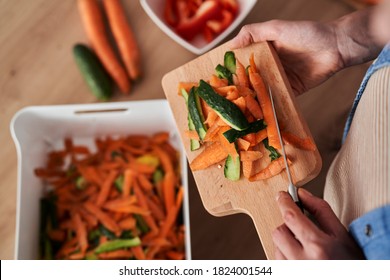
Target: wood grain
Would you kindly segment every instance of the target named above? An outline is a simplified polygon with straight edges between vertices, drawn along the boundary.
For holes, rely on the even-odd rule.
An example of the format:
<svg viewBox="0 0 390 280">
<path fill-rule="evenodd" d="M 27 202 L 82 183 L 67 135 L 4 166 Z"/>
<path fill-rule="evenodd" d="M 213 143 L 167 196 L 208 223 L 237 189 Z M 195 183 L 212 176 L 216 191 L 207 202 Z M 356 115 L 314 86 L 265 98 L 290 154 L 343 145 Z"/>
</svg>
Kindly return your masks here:
<svg viewBox="0 0 390 280">
<path fill-rule="evenodd" d="M 273 259 L 274 248 L 270 233 L 283 222 L 274 198 L 279 191 L 287 189 L 288 182 L 285 172 L 268 180 L 250 182 L 243 177 L 237 182 L 233 182 L 224 178 L 223 171 L 217 164 L 207 169 L 193 172 L 196 183 L 205 208 L 212 214 L 216 216 L 221 216 L 240 212 L 248 214 L 253 220 L 267 257 Z M 248 65 L 250 55 L 254 53 L 256 63 L 265 82 L 272 90 L 279 121 L 285 124 L 285 129 L 301 137 L 312 137 L 304 119 L 296 105 L 295 98 L 276 53 L 269 43 L 264 42 L 241 49 L 234 50 L 236 56 L 244 65 Z M 190 163 L 201 151 L 191 152 L 189 142 L 185 134 L 187 127 L 187 111 L 184 100 L 177 93 L 178 82 L 195 82 L 201 79 L 207 80 L 214 71 L 215 66 L 223 62 L 224 53 L 229 49 L 227 43 L 194 60 L 176 69 L 165 75 L 162 81 L 162 85 L 177 124 Z M 291 170 L 294 183 L 299 186 L 313 179 L 320 172 L 322 160 L 318 151 L 306 151 L 290 148 L 285 152 L 293 162 Z"/>
</svg>

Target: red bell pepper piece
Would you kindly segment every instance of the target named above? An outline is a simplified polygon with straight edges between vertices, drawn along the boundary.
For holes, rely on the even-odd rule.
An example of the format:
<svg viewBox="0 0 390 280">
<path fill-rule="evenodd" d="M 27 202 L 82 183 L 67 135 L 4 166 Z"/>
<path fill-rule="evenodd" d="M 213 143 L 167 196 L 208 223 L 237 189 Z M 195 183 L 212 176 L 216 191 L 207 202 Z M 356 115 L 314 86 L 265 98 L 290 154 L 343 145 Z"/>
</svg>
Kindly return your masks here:
<svg viewBox="0 0 390 280">
<path fill-rule="evenodd" d="M 178 22 L 178 17 L 175 2 L 177 1 L 173 0 L 166 0 L 164 10 L 164 16 L 167 23 L 171 26 L 176 26 Z"/>
<path fill-rule="evenodd" d="M 179 23 L 176 28 L 176 32 L 184 38 L 190 40 L 194 38 L 198 33 L 202 32 L 208 20 L 213 19 L 219 16 L 221 12 L 219 3 L 217 1 L 209 0 L 202 3 L 199 8 L 196 12 L 195 15 L 190 18 Z"/>
<path fill-rule="evenodd" d="M 220 13 L 222 13 L 222 19 L 220 20 L 210 20 L 206 23 L 206 27 L 210 28 L 213 32 L 213 33 L 218 34 L 222 33 L 233 21 L 234 20 L 234 16 L 231 11 L 225 10 L 224 10 Z"/>
</svg>

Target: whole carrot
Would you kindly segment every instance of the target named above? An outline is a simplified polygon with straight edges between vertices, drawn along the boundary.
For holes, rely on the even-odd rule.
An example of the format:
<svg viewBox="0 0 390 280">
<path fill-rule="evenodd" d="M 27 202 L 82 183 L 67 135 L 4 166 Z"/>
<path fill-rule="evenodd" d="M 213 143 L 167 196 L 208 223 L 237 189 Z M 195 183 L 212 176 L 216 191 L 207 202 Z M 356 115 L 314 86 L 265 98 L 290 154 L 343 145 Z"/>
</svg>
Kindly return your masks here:
<svg viewBox="0 0 390 280">
<path fill-rule="evenodd" d="M 140 51 L 133 33 L 128 23 L 122 6 L 120 0 L 104 0 L 103 2 L 104 6 L 108 19 L 109 24 L 115 40 L 117 44 L 120 54 L 129 75 L 132 80 L 137 80 L 141 76 L 140 57 Z"/>
<path fill-rule="evenodd" d="M 101 9 L 97 0 L 78 0 L 78 6 L 85 29 L 85 30 L 94 50 L 107 71 L 116 83 L 121 91 L 121 92 L 128 93 L 130 89 L 130 82 L 124 69 L 115 55 L 115 53 L 110 43 L 106 32 Z"/>
</svg>

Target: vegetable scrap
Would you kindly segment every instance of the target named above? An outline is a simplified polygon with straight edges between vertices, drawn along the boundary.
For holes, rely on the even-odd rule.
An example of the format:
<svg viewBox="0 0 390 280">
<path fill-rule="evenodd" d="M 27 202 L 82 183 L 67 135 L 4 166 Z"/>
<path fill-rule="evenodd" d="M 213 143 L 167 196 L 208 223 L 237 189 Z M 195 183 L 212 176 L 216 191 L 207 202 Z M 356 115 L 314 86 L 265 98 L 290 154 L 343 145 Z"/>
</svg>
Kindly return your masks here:
<svg viewBox="0 0 390 280">
<path fill-rule="evenodd" d="M 164 13 L 165 21 L 183 38 L 190 41 L 194 39 L 197 35 L 201 34 L 207 42 L 211 42 L 216 37 L 229 27 L 236 17 L 239 11 L 239 5 L 237 0 L 166 0 L 165 3 Z"/>
<path fill-rule="evenodd" d="M 201 150 L 190 164 L 191 170 L 196 171 L 206 169 L 214 165 L 222 166 L 220 162 L 224 161 L 224 177 L 235 182 L 241 179 L 241 174 L 250 181 L 254 181 L 268 179 L 281 173 L 285 168 L 284 160 L 280 153 L 281 145 L 269 93 L 262 76 L 256 64 L 253 53 L 249 59 L 249 66 L 245 68 L 233 51 L 227 51 L 224 56 L 223 64 L 218 64 L 215 68 L 215 72 L 208 81 L 202 80 L 198 82 L 180 82 L 178 86 L 178 94 L 184 98 L 188 113 L 188 126 L 185 133 L 189 139 L 191 151 Z M 285 130 L 283 125 L 281 133 L 284 144 L 300 149 L 310 151 L 315 151 L 316 147 L 310 137 L 301 138 L 294 134 Z M 289 166 L 293 163 L 290 158 L 287 158 Z M 266 153 L 269 157 L 263 157 Z"/>
<path fill-rule="evenodd" d="M 42 259 L 185 259 L 185 229 L 181 212 L 183 197 L 178 152 L 170 145 L 168 132 L 161 132 L 152 136 L 132 135 L 115 139 L 109 137 L 95 140 L 96 152 L 91 152 L 88 147 L 77 145 L 70 139 L 65 140 L 64 149 L 50 152 L 45 167 L 35 169 L 35 174 L 45 182 L 47 187 L 44 196 L 41 200 L 40 251 Z"/>
</svg>

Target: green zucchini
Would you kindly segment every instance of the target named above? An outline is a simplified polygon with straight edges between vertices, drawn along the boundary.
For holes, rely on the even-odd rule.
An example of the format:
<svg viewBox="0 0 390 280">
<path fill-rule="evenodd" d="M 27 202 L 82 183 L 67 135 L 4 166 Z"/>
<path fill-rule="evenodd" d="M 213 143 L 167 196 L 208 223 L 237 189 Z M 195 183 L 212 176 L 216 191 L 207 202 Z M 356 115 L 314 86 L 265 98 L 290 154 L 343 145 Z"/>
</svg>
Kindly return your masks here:
<svg viewBox="0 0 390 280">
<path fill-rule="evenodd" d="M 242 137 L 246 135 L 251 133 L 255 133 L 261 130 L 266 128 L 266 125 L 263 120 L 257 120 L 257 121 L 250 123 L 247 129 L 239 131 L 240 130 L 233 129 L 233 128 L 223 133 L 224 137 L 231 143 L 235 142 L 237 139 Z"/>
<path fill-rule="evenodd" d="M 190 139 L 190 147 L 191 151 L 194 151 L 200 148 L 201 145 L 199 140 L 194 139 Z M 195 126 L 189 114 L 188 115 L 188 127 L 190 131 L 194 131 L 195 130 Z M 187 109 L 188 107 L 188 94 L 186 90 L 185 89 L 181 89 L 182 96 L 184 97 L 186 103 Z"/>
<path fill-rule="evenodd" d="M 82 44 L 76 44 L 73 49 L 73 53 L 76 63 L 80 70 L 82 74 L 85 81 L 92 92 L 99 100 L 106 101 L 111 97 L 112 93 L 112 83 L 111 79 L 100 62 L 96 55 L 86 46 Z"/>
<path fill-rule="evenodd" d="M 217 76 L 222 79 L 227 79 L 229 85 L 233 85 L 233 76 L 231 72 L 224 66 L 223 66 L 220 64 L 218 64 L 215 69 Z"/>
<path fill-rule="evenodd" d="M 188 98 L 188 109 L 191 120 L 192 119 L 195 129 L 197 132 L 201 140 L 202 139 L 203 140 L 206 134 L 207 130 L 206 126 L 204 124 L 205 118 L 204 118 L 202 110 L 200 101 L 197 90 L 196 91 L 193 87 L 190 91 Z"/>
<path fill-rule="evenodd" d="M 225 68 L 226 68 L 233 74 L 237 73 L 236 72 L 236 60 L 235 55 L 233 51 L 229 51 L 225 53 L 224 58 L 224 64 Z"/>
<path fill-rule="evenodd" d="M 209 84 L 202 80 L 201 80 L 198 88 L 197 89 L 197 93 L 228 125 L 237 130 L 243 130 L 247 128 L 249 124 L 245 116 L 242 112 L 237 105 L 218 94 L 214 90 Z"/>
<path fill-rule="evenodd" d="M 228 180 L 236 181 L 240 179 L 240 172 L 241 168 L 240 157 L 238 156 L 236 156 L 236 160 L 234 160 L 230 153 L 226 159 L 224 169 L 224 174 L 225 178 L 230 179 Z"/>
</svg>

